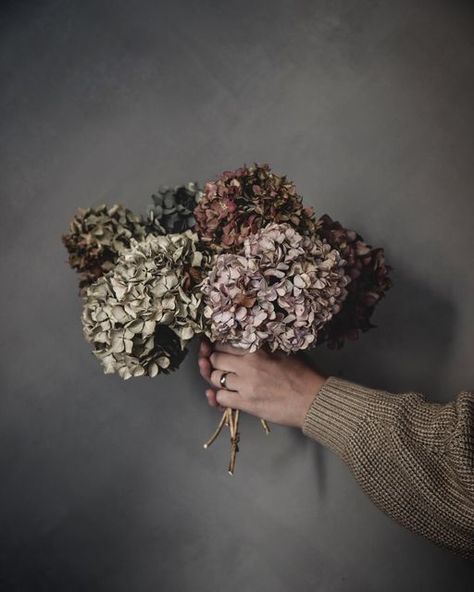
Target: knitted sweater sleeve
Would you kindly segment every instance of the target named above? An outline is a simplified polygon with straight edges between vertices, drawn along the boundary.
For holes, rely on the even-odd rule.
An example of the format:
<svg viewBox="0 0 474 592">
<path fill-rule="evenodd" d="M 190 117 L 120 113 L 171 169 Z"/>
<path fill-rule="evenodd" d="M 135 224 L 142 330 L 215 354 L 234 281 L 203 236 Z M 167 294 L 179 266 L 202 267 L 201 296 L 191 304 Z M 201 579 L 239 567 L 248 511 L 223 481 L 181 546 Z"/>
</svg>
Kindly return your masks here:
<svg viewBox="0 0 474 592">
<path fill-rule="evenodd" d="M 377 506 L 407 528 L 474 561 L 474 393 L 465 391 L 458 394 L 454 401 L 444 404 L 427 402 L 422 394 L 411 392 L 395 394 L 365 387 L 347 380 L 330 376 L 315 396 L 305 416 L 302 431 L 307 436 L 330 448 L 347 464 L 360 486 Z"/>
</svg>

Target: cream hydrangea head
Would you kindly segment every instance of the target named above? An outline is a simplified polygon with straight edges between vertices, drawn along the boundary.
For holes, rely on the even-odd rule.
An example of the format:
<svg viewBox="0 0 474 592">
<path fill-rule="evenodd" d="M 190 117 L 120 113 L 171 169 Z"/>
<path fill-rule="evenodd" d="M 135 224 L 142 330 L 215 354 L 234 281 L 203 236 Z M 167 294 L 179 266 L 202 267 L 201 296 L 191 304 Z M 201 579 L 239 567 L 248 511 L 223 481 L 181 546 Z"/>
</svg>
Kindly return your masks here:
<svg viewBox="0 0 474 592">
<path fill-rule="evenodd" d="M 82 318 L 83 330 L 86 338 L 94 347 L 93 352 L 103 365 L 105 373 L 117 373 L 123 378 L 146 375 L 153 377 L 160 372 L 168 372 L 177 368 L 186 354 L 186 345 L 196 333 L 202 332 L 202 318 L 200 312 L 202 295 L 199 285 L 212 262 L 212 257 L 208 252 L 199 249 L 197 235 L 190 230 L 180 234 L 172 234 L 161 236 L 149 236 L 141 241 L 132 241 L 130 248 L 122 252 L 114 269 L 89 287 L 86 293 Z"/>
<path fill-rule="evenodd" d="M 203 282 L 204 306 L 203 314 L 207 320 L 206 333 L 211 340 L 225 342 L 252 352 L 264 346 L 271 351 L 280 350 L 288 353 L 305 349 L 317 341 L 318 332 L 340 309 L 347 292 L 346 285 L 351 281 L 344 271 L 344 261 L 337 250 L 315 237 L 303 236 L 287 223 L 268 225 L 245 240 L 243 255 L 224 253 L 217 256 L 214 267 Z"/>
</svg>

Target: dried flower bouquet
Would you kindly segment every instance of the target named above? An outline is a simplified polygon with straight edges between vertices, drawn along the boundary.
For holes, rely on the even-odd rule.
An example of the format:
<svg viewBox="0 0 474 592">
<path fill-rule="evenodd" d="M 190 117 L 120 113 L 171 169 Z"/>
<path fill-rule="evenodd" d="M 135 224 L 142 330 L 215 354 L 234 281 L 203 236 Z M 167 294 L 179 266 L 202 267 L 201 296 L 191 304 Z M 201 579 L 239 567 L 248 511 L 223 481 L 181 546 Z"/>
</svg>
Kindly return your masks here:
<svg viewBox="0 0 474 592">
<path fill-rule="evenodd" d="M 228 343 L 252 352 L 260 348 L 290 354 L 325 343 L 332 348 L 341 348 L 347 339 L 354 339 L 374 326 L 371 321 L 375 307 L 391 286 L 390 267 L 385 264 L 383 248 L 373 248 L 356 232 L 346 228 L 326 215 L 316 218 L 312 209 L 305 207 L 292 182 L 270 170 L 269 164 L 255 164 L 224 173 L 200 189 L 197 183 L 159 188 L 146 217 L 137 216 L 120 205 L 79 210 L 63 240 L 68 251 L 70 265 L 80 273 L 80 293 L 83 298 L 82 322 L 84 335 L 107 374 L 116 372 L 124 379 L 168 373 L 177 369 L 187 353 L 187 346 L 194 335 L 204 335 L 213 342 Z M 231 443 L 229 473 L 233 475 L 239 444 L 239 410 L 226 408 L 215 431 L 203 447 L 210 447 L 225 426 L 229 428 Z M 271 431 L 264 419 L 259 419 L 267 435 Z"/>
</svg>

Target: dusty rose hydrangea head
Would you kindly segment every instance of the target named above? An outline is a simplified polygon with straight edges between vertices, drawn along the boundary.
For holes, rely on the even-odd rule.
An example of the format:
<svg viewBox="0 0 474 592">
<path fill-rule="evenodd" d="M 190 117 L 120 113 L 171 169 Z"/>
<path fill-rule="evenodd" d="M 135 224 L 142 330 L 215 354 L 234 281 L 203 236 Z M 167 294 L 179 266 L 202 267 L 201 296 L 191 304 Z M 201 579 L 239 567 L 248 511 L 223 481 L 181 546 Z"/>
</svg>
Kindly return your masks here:
<svg viewBox="0 0 474 592">
<path fill-rule="evenodd" d="M 393 284 L 389 276 L 392 268 L 385 263 L 384 252 L 382 248 L 373 248 L 365 242 L 359 234 L 352 230 L 346 229 L 338 222 L 333 220 L 327 215 L 322 215 L 317 222 L 317 234 L 323 238 L 334 248 L 338 250 L 347 262 L 346 272 L 352 280 L 348 286 L 348 294 L 340 313 L 324 326 L 319 337 L 319 342 L 326 342 L 330 348 L 339 348 L 343 346 L 346 339 L 354 340 L 359 338 L 360 333 L 376 327 L 370 320 L 376 306 Z"/>
<path fill-rule="evenodd" d="M 203 315 L 208 322 L 205 331 L 211 341 L 225 342 L 252 352 L 264 346 L 271 351 L 281 350 L 288 353 L 305 349 L 316 343 L 319 331 L 340 309 L 347 292 L 346 287 L 350 279 L 344 272 L 344 262 L 339 253 L 328 244 L 314 237 L 303 236 L 288 224 L 271 224 L 245 239 L 243 254 L 223 253 L 217 256 L 214 267 L 203 281 L 204 306 Z"/>
<path fill-rule="evenodd" d="M 246 238 L 269 223 L 288 223 L 304 235 L 313 233 L 315 222 L 313 209 L 303 207 L 302 199 L 296 192 L 295 185 L 284 176 L 280 176 L 272 172 L 268 164 L 255 164 L 251 166 L 245 166 L 234 171 L 226 171 L 217 179 L 206 184 L 203 195 L 194 211 L 196 222 L 194 229 L 199 235 L 203 243 L 219 251 L 239 252 Z"/>
</svg>

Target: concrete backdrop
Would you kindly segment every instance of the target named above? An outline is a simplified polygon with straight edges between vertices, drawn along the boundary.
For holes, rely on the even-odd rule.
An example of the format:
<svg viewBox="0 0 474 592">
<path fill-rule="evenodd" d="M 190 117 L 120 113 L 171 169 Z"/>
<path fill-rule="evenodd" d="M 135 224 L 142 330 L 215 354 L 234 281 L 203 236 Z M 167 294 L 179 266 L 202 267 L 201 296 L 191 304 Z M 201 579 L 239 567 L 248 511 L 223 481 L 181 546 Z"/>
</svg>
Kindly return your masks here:
<svg viewBox="0 0 474 592">
<path fill-rule="evenodd" d="M 0 580 L 5 591 L 290 591 L 467 590 L 474 566 L 405 531 L 371 504 L 340 461 L 296 430 L 275 426 L 267 438 L 254 418 L 243 417 L 236 476 L 227 476 L 228 442 L 225 436 L 206 451 L 201 447 L 218 421 L 218 413 L 207 406 L 196 365 L 196 343 L 179 373 L 169 377 L 127 381 L 103 375 L 81 334 L 77 278 L 68 268 L 60 237 L 77 207 L 117 201 L 141 212 L 159 183 L 202 182 L 245 162 L 265 161 L 294 180 L 308 203 L 355 228 L 371 243 L 385 246 L 396 285 L 374 317 L 380 327 L 340 352 L 317 351 L 316 357 L 325 371 L 389 390 L 418 390 L 439 401 L 448 401 L 461 389 L 473 388 L 473 183 L 474 63 L 473 12 L 468 1 L 255 1 L 65 1 L 3 2 L 0 27 L 1 109 L 1 241 Z"/>
</svg>

